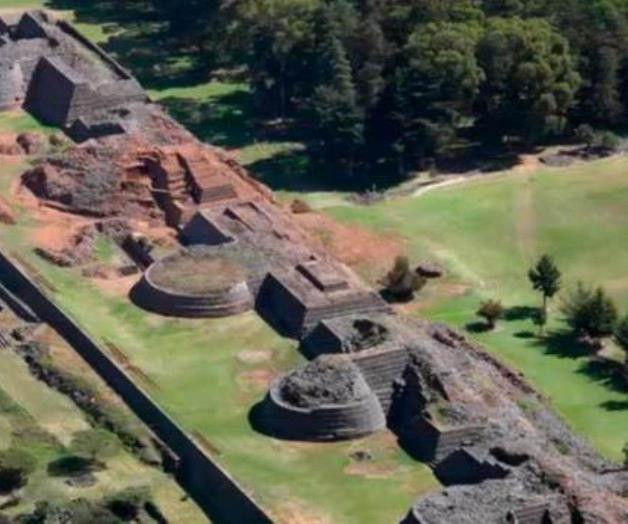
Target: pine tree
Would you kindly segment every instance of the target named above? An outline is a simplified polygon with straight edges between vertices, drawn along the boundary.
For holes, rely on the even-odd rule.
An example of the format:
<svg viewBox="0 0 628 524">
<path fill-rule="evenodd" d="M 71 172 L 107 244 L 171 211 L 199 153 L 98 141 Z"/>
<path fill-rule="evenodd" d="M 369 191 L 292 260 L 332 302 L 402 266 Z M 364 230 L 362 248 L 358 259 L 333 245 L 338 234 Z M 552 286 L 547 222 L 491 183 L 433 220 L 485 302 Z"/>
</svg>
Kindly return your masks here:
<svg viewBox="0 0 628 524">
<path fill-rule="evenodd" d="M 577 335 L 583 335 L 595 339 L 613 334 L 615 330 L 618 314 L 616 305 L 600 286 L 594 291 L 579 283 L 576 289 L 569 294 L 564 303 L 562 309 L 568 324 Z"/>
<path fill-rule="evenodd" d="M 539 260 L 535 266 L 529 270 L 528 277 L 532 284 L 534 290 L 541 292 L 543 299 L 542 311 L 545 319 L 547 319 L 547 301 L 557 294 L 561 287 L 561 273 L 551 256 L 545 254 Z"/>
<path fill-rule="evenodd" d="M 346 165 L 348 172 L 352 176 L 356 155 L 364 140 L 364 113 L 358 102 L 350 64 L 344 46 L 338 37 L 330 35 L 326 51 L 325 62 L 330 75 L 326 83 L 316 88 L 310 102 L 314 115 L 320 137 L 328 160 Z"/>
</svg>

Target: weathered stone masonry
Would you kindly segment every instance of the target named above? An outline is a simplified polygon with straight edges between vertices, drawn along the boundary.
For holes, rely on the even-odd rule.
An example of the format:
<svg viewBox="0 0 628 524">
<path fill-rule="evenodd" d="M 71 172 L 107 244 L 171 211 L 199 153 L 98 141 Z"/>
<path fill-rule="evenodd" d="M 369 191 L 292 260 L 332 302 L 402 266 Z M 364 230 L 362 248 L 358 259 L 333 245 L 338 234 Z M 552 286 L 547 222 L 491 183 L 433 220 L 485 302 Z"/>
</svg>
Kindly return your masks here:
<svg viewBox="0 0 628 524">
<path fill-rule="evenodd" d="M 355 274 L 323 252 L 313 250 L 308 238 L 273 200 L 269 191 L 254 181 L 226 155 L 201 144 L 149 102 L 136 81 L 101 50 L 64 22 L 56 22 L 43 13 L 31 13 L 17 19 L 0 21 L 0 73 L 0 108 L 22 104 L 36 115 L 64 128 L 76 140 L 90 139 L 88 147 L 74 149 L 81 159 L 102 150 L 123 152 L 132 138 L 147 150 L 124 160 L 151 179 L 151 193 L 167 224 L 180 230 L 183 243 L 205 246 L 199 256 L 224 258 L 244 268 L 247 280 L 200 296 L 155 284 L 154 273 L 164 261 L 154 261 L 134 289 L 134 300 L 148 309 L 175 316 L 210 316 L 234 314 L 254 303 L 258 313 L 280 332 L 297 339 L 311 363 L 278 379 L 256 411 L 255 423 L 260 430 L 278 437 L 311 440 L 333 440 L 363 436 L 390 426 L 408 453 L 430 464 L 447 489 L 420 499 L 407 514 L 406 522 L 462 524 L 481 522 L 628 522 L 628 509 L 620 494 L 628 492 L 628 478 L 602 474 L 608 465 L 582 440 L 572 434 L 524 381 L 453 330 L 397 317 L 378 295 L 363 284 Z M 30 298 L 101 374 L 110 380 L 138 413 L 166 434 L 160 438 L 186 459 L 197 460 L 191 439 L 159 417 L 160 411 L 142 393 L 77 327 L 27 283 L 23 286 Z M 205 481 L 217 482 L 230 503 L 243 504 L 222 517 L 227 521 L 256 522 L 267 518 L 249 498 L 209 466 L 205 470 L 192 470 L 190 481 L 196 490 Z M 536 405 L 532 414 L 521 406 Z"/>
</svg>

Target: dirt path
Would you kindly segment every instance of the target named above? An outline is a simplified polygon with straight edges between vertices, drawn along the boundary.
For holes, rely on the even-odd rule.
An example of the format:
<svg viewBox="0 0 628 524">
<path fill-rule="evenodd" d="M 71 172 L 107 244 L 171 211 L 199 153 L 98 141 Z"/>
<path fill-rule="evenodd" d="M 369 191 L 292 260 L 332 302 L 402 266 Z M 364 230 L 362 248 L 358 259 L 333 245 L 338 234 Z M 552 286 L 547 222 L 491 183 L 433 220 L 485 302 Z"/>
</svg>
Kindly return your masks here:
<svg viewBox="0 0 628 524">
<path fill-rule="evenodd" d="M 515 224 L 518 244 L 520 252 L 525 260 L 531 259 L 536 252 L 536 214 L 532 181 L 530 177 L 526 175 L 525 180 L 516 196 Z"/>
<path fill-rule="evenodd" d="M 463 176 L 461 175 L 454 178 L 450 178 L 441 182 L 421 187 L 414 191 L 410 196 L 414 198 L 422 196 L 425 194 L 434 190 L 459 184 L 467 181 L 473 178 L 472 176 Z"/>
<path fill-rule="evenodd" d="M 535 155 L 521 155 L 519 158 L 519 163 L 511 169 L 504 171 L 482 175 L 475 174 L 471 175 L 461 175 L 453 177 L 449 177 L 445 180 L 434 184 L 421 187 L 414 191 L 410 196 L 414 198 L 420 197 L 432 191 L 464 183 L 481 178 L 483 180 L 506 175 L 514 175 L 529 174 L 538 170 L 543 166 L 540 160 L 540 154 Z"/>
</svg>

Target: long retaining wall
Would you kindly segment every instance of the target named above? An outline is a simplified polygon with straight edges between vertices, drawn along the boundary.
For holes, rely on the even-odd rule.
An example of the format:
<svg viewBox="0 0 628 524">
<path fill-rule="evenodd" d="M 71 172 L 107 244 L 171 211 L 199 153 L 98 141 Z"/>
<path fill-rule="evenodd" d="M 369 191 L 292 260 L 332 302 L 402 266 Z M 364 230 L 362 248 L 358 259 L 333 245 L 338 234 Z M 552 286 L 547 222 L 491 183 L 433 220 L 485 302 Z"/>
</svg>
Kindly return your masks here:
<svg viewBox="0 0 628 524">
<path fill-rule="evenodd" d="M 180 467 L 177 473 L 177 480 L 214 522 L 237 523 L 271 523 L 271 519 L 265 512 L 238 484 L 230 475 L 209 457 L 189 435 L 161 409 L 91 337 L 71 318 L 58 307 L 27 275 L 18 264 L 0 252 L 0 281 L 33 310 L 41 320 L 52 326 L 80 355 L 121 397 L 134 412 L 180 459 Z"/>
</svg>

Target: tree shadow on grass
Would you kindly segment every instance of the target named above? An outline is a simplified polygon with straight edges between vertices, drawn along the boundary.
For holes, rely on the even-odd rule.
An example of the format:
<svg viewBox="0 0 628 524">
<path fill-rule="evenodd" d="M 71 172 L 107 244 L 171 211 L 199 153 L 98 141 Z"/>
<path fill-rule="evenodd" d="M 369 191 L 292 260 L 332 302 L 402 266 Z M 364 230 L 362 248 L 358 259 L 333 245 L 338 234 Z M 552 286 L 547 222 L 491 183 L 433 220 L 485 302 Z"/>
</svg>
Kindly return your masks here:
<svg viewBox="0 0 628 524">
<path fill-rule="evenodd" d="M 607 401 L 600 404 L 600 406 L 608 411 L 613 411 L 611 412 L 628 410 L 628 400 L 624 401 L 620 401 L 610 400 L 612 401 Z"/>
<path fill-rule="evenodd" d="M 533 344 L 543 349 L 546 354 L 563 358 L 577 359 L 587 357 L 579 367 L 577 373 L 588 377 L 591 381 L 602 385 L 613 391 L 628 393 L 628 384 L 623 374 L 623 367 L 621 363 L 611 360 L 595 356 L 589 345 L 581 341 L 571 332 L 567 330 L 557 330 L 537 339 Z M 609 404 L 606 408 L 611 409 L 608 407 L 616 404 Z"/>
<path fill-rule="evenodd" d="M 543 349 L 546 354 L 556 356 L 562 358 L 579 358 L 587 356 L 591 356 L 591 350 L 589 346 L 581 341 L 571 332 L 567 330 L 551 331 L 540 337 L 534 342 L 534 345 Z"/>
<path fill-rule="evenodd" d="M 491 329 L 489 325 L 485 322 L 477 321 L 466 324 L 465 328 L 468 332 L 476 334 L 489 332 Z"/>
<path fill-rule="evenodd" d="M 595 382 L 604 386 L 613 391 L 619 392 L 628 393 L 628 384 L 623 374 L 623 365 L 615 361 L 598 358 L 589 360 L 578 369 L 578 373 L 585 375 Z M 615 407 L 623 403 L 615 403 Z M 628 401 L 623 405 L 628 407 Z"/>
<path fill-rule="evenodd" d="M 513 321 L 534 320 L 538 316 L 539 310 L 537 307 L 523 306 L 514 306 L 506 310 L 504 314 L 504 320 L 509 321 Z"/>
<path fill-rule="evenodd" d="M 46 7 L 62 10 L 72 10 L 78 23 L 101 25 L 105 34 L 109 33 L 107 40 L 99 44 L 124 66 L 130 69 L 147 89 L 157 89 L 195 84 L 207 77 L 210 65 L 206 62 L 206 58 L 192 47 L 183 43 L 180 39 L 173 39 L 169 34 L 167 24 L 152 10 L 144 3 L 113 0 L 98 2 L 86 2 L 82 0 L 47 0 Z"/>
<path fill-rule="evenodd" d="M 234 148 L 239 148 L 251 145 L 254 141 L 254 133 L 253 118 L 251 114 L 251 95 L 242 89 L 221 96 L 200 100 L 182 97 L 168 97 L 160 100 L 161 104 L 167 109 L 171 116 L 186 127 L 201 140 L 223 147 Z"/>
</svg>

